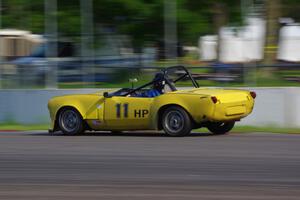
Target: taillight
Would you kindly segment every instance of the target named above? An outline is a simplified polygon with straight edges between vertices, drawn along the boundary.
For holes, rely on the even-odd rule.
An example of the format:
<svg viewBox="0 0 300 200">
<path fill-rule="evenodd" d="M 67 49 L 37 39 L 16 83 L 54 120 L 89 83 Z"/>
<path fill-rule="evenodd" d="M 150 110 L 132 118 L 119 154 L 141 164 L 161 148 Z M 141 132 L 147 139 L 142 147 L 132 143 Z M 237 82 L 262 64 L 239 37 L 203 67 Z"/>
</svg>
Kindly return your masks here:
<svg viewBox="0 0 300 200">
<path fill-rule="evenodd" d="M 250 94 L 254 100 L 256 97 L 256 93 L 253 91 L 251 91 Z"/>
<path fill-rule="evenodd" d="M 212 95 L 211 100 L 214 101 L 212 102 L 216 104 L 218 100 L 217 97 L 213 96 Z"/>
</svg>

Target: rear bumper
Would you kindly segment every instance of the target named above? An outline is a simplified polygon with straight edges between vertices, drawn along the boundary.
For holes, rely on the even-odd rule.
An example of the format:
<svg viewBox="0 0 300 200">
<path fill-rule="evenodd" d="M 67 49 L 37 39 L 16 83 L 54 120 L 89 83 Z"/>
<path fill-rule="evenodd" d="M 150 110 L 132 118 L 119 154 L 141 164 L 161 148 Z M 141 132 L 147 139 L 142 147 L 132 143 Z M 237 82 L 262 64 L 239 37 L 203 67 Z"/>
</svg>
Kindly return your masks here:
<svg viewBox="0 0 300 200">
<path fill-rule="evenodd" d="M 243 101 L 245 102 L 235 103 L 221 103 L 217 104 L 214 106 L 214 110 L 209 117 L 208 115 L 207 118 L 210 121 L 238 121 L 243 118 L 247 116 L 251 113 L 253 109 L 254 103 L 253 101 Z"/>
</svg>

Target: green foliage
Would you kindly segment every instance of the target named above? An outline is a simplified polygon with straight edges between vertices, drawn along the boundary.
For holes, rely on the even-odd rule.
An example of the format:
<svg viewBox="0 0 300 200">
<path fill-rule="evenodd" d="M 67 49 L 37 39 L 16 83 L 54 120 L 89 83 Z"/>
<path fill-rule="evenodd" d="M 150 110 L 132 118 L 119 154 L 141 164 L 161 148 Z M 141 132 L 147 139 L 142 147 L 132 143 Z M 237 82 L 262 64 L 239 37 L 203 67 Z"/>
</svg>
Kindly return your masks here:
<svg viewBox="0 0 300 200">
<path fill-rule="evenodd" d="M 100 27 L 121 34 L 130 35 L 133 39 L 135 46 L 139 46 L 148 41 L 158 41 L 164 37 L 164 0 L 93 0 L 94 8 L 94 21 L 95 30 L 98 31 Z M 177 4 L 177 16 L 179 40 L 186 44 L 193 44 L 195 45 L 201 35 L 214 33 L 215 15 L 221 10 L 216 10 L 216 5 L 221 5 L 226 19 L 226 23 L 235 25 L 241 23 L 240 0 L 216 0 L 212 1 L 204 0 L 176 0 Z M 35 33 L 44 33 L 44 0 L 2 0 L 2 27 L 7 28 L 14 28 L 30 30 Z M 81 27 L 80 12 L 80 0 L 58 0 L 58 10 L 57 14 L 58 20 L 58 29 L 60 35 L 75 36 L 79 36 Z M 283 15 L 295 18 L 300 21 L 299 6 L 299 0 L 282 0 L 283 10 Z"/>
</svg>

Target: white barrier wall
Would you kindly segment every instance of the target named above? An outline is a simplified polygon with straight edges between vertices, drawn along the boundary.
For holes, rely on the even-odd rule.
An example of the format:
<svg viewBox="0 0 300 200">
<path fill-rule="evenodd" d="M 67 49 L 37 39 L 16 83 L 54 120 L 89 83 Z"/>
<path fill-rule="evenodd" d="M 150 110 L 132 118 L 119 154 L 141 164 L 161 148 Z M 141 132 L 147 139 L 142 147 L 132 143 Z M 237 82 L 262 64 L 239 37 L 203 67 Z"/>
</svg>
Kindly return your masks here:
<svg viewBox="0 0 300 200">
<path fill-rule="evenodd" d="M 249 88 L 257 93 L 256 103 L 252 114 L 247 117 L 237 124 L 241 125 L 266 126 L 295 127 L 300 127 L 300 88 L 292 87 L 287 88 Z M 0 90 L 0 123 L 9 122 L 14 122 L 26 124 L 48 123 L 50 119 L 48 114 L 47 103 L 51 97 L 65 94 L 80 93 L 90 93 L 102 90 L 98 89 L 83 89 L 81 90 Z"/>
<path fill-rule="evenodd" d="M 292 127 L 300 127 L 300 104 L 299 106 L 300 98 L 300 88 L 292 87 L 286 88 L 249 88 L 256 92 L 257 96 L 253 112 L 239 123 L 241 125 L 266 126 Z"/>
<path fill-rule="evenodd" d="M 28 124 L 48 123 L 50 120 L 48 112 L 47 104 L 48 100 L 52 97 L 66 94 L 83 93 L 91 93 L 99 90 L 86 89 L 84 90 L 0 90 L 0 122 L 14 122 Z"/>
</svg>

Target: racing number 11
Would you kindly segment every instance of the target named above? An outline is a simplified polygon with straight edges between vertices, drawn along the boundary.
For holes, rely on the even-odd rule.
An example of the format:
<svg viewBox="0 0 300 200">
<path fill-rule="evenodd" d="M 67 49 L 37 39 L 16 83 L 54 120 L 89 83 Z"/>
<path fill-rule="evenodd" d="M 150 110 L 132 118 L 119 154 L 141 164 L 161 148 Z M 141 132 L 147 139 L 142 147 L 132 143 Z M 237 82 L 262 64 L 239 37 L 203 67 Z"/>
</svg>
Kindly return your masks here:
<svg viewBox="0 0 300 200">
<path fill-rule="evenodd" d="M 121 106 L 122 104 L 116 104 L 116 112 L 117 118 L 120 118 L 121 116 Z M 124 103 L 126 104 L 123 104 L 124 111 L 124 118 L 128 118 L 128 103 Z"/>
</svg>

